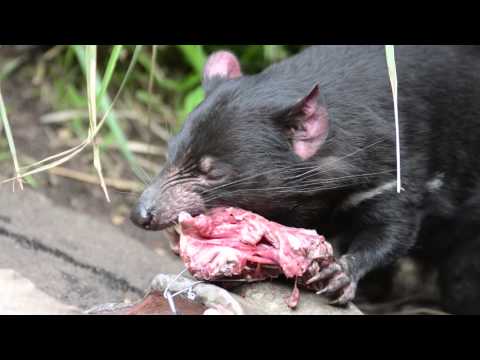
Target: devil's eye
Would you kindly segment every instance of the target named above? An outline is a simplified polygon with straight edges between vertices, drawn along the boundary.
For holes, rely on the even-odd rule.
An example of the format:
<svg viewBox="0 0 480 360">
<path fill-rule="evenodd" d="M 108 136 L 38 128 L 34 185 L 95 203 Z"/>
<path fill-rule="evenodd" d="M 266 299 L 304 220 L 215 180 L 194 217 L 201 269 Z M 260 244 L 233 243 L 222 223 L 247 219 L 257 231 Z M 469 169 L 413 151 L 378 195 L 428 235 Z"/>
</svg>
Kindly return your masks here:
<svg viewBox="0 0 480 360">
<path fill-rule="evenodd" d="M 199 171 L 209 179 L 214 180 L 218 180 L 226 176 L 225 169 L 223 169 L 221 165 L 212 158 L 210 157 L 204 157 L 200 160 L 199 165 Z"/>
<path fill-rule="evenodd" d="M 214 180 L 218 180 L 222 179 L 225 175 L 225 172 L 221 169 L 215 168 L 213 168 L 206 174 L 208 178 Z"/>
</svg>

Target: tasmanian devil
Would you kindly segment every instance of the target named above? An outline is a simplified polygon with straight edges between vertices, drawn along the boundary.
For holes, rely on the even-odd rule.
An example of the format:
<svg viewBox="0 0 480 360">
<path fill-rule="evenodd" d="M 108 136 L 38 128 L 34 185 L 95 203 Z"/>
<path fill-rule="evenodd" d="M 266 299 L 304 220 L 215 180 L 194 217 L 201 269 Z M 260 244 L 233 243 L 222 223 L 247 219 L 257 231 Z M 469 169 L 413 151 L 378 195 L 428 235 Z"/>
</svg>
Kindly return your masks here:
<svg viewBox="0 0 480 360">
<path fill-rule="evenodd" d="M 419 253 L 436 265 L 445 309 L 458 313 L 480 313 L 480 49 L 474 46 L 396 46 L 401 159 L 401 193 L 397 193 L 394 110 L 384 46 L 313 46 L 290 58 L 272 65 L 259 74 L 243 75 L 238 59 L 232 54 L 224 51 L 212 54 L 205 65 L 203 83 L 206 95 L 204 100 L 189 116 L 180 132 L 170 141 L 167 164 L 142 195 L 132 214 L 132 220 L 144 229 L 161 230 L 174 225 L 181 210 L 196 215 L 216 206 L 233 206 L 252 211 L 284 225 L 316 229 L 332 241 L 340 257 L 339 262 L 323 270 L 312 280 L 325 282 L 324 294 L 340 305 L 354 299 L 358 281 L 373 270 L 387 266 L 406 254 Z"/>
</svg>

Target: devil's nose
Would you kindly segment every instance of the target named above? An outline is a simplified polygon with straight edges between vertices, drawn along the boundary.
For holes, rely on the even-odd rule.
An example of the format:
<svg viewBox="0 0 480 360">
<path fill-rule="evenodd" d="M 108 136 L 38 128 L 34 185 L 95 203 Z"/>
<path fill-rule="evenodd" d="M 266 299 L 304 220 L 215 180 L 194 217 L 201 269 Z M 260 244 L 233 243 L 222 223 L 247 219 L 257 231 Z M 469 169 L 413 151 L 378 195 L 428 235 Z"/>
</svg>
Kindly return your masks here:
<svg viewBox="0 0 480 360">
<path fill-rule="evenodd" d="M 148 230 L 151 226 L 153 218 L 153 215 L 151 210 L 140 203 L 132 210 L 131 217 L 130 217 L 133 223 L 140 227 Z"/>
</svg>

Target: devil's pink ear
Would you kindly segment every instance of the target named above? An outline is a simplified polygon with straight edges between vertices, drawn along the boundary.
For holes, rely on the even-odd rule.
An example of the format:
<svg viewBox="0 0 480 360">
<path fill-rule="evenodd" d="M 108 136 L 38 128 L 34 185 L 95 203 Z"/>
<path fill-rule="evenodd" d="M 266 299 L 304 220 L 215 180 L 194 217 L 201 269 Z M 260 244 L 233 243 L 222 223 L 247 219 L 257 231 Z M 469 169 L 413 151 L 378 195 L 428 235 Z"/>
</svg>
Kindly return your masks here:
<svg viewBox="0 0 480 360">
<path fill-rule="evenodd" d="M 238 77 L 242 76 L 241 67 L 239 62 L 235 55 L 227 51 L 218 51 L 209 56 L 204 69 L 204 80 L 208 80 L 214 77 L 218 77 L 228 79 L 238 78 Z"/>
<path fill-rule="evenodd" d="M 317 84 L 310 93 L 304 98 L 299 101 L 291 110 L 289 115 L 290 121 L 293 125 L 290 129 L 293 149 L 296 154 L 304 160 L 308 159 L 317 153 L 327 137 L 329 128 L 329 121 L 327 111 L 325 105 L 322 100 L 320 94 L 319 86 Z"/>
</svg>

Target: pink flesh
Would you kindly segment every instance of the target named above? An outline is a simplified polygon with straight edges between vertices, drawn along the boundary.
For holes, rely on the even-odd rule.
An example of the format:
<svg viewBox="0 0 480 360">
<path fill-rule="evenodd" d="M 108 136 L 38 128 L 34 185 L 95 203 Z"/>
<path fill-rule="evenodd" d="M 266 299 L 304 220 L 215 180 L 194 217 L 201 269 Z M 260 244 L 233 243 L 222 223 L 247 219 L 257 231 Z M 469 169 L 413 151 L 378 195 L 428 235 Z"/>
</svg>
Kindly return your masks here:
<svg viewBox="0 0 480 360">
<path fill-rule="evenodd" d="M 295 308 L 299 302 L 300 294 L 297 284 L 297 279 L 295 282 L 294 288 L 291 295 L 286 301 L 287 305 L 291 308 Z"/>
<path fill-rule="evenodd" d="M 298 277 L 304 283 L 301 278 L 311 277 L 310 270 L 333 260 L 333 253 L 331 245 L 320 235 L 316 231 L 297 228 L 291 228 L 267 220 L 259 215 L 238 208 L 215 208 L 205 215 L 191 217 L 188 213 L 182 212 L 179 217 L 181 232 L 179 247 L 181 256 L 188 269 L 195 277 L 206 280 L 220 280 L 226 277 L 244 278 L 253 281 L 277 277 L 282 273 L 288 278 Z M 295 285 L 295 290 L 290 299 L 289 305 L 295 306 L 298 301 L 299 293 Z"/>
</svg>

